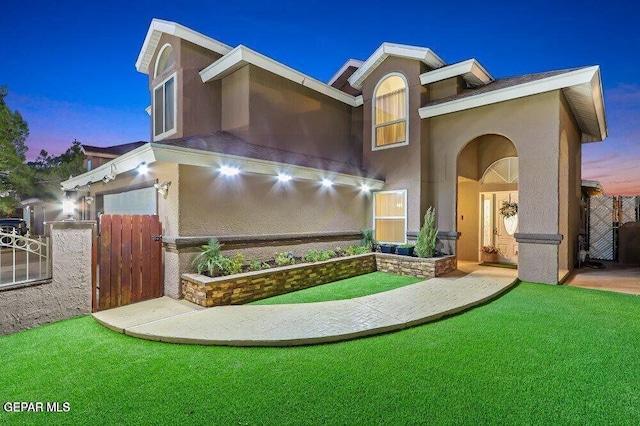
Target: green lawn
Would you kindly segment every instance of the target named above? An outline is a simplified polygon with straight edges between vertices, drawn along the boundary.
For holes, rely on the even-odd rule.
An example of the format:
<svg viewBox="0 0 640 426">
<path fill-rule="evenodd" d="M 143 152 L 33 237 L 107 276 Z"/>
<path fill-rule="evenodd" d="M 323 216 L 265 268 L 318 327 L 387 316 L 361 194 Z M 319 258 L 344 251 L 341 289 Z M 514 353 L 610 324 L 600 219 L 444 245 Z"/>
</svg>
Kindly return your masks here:
<svg viewBox="0 0 640 426">
<path fill-rule="evenodd" d="M 293 348 L 237 348 L 178 345 L 139 340 L 110 331 L 86 316 L 0 338 L 0 393 L 3 404 L 8 401 L 55 401 L 71 403 L 70 413 L 0 413 L 0 424 L 220 424 L 224 425 L 267 424 L 517 424 L 640 424 L 640 297 L 592 290 L 523 283 L 496 301 L 448 319 L 394 333 L 340 343 Z"/>
<path fill-rule="evenodd" d="M 412 277 L 400 276 L 382 272 L 374 272 L 334 282 L 265 299 L 250 303 L 258 305 L 282 304 L 305 303 L 326 301 L 348 299 L 369 295 L 390 290 L 425 280 Z"/>
</svg>

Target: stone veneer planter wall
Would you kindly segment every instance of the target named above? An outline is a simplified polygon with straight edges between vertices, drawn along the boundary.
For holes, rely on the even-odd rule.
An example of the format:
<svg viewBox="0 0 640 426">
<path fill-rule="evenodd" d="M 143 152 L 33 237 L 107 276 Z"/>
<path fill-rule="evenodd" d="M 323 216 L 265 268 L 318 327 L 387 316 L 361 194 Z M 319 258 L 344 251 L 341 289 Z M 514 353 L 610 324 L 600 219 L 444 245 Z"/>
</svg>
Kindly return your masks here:
<svg viewBox="0 0 640 426">
<path fill-rule="evenodd" d="M 242 304 L 355 276 L 373 272 L 377 270 L 422 278 L 431 278 L 455 270 L 457 266 L 456 256 L 449 256 L 438 258 L 420 259 L 403 256 L 373 253 L 339 258 L 319 262 L 300 264 L 213 278 L 197 274 L 182 274 L 182 295 L 185 300 L 207 307 Z"/>
</svg>

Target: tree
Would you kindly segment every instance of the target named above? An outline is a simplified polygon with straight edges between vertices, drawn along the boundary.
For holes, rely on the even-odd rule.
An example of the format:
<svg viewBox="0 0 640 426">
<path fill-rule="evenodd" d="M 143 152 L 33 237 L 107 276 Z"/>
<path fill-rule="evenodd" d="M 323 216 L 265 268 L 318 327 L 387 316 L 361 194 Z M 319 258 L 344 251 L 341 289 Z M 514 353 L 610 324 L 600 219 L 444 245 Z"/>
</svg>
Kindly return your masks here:
<svg viewBox="0 0 640 426">
<path fill-rule="evenodd" d="M 0 215 L 7 216 L 14 212 L 19 194 L 28 193 L 33 189 L 34 172 L 25 164 L 25 155 L 27 148 L 25 142 L 29 133 L 28 126 L 18 111 L 11 111 L 5 103 L 5 98 L 8 92 L 7 87 L 0 87 Z"/>
<path fill-rule="evenodd" d="M 39 198 L 48 199 L 52 199 L 59 198 L 60 187 L 59 184 L 71 176 L 75 176 L 84 172 L 84 154 L 79 141 L 74 140 L 71 146 L 65 152 L 58 156 L 52 156 L 46 150 L 42 150 L 37 158 L 33 161 L 27 164 L 35 172 L 36 188 L 35 193 Z"/>
<path fill-rule="evenodd" d="M 419 257 L 424 258 L 433 257 L 437 242 L 437 236 L 438 230 L 436 226 L 435 215 L 435 210 L 433 207 L 429 207 L 424 217 L 424 222 L 422 227 L 419 231 L 417 238 L 416 251 Z"/>
</svg>

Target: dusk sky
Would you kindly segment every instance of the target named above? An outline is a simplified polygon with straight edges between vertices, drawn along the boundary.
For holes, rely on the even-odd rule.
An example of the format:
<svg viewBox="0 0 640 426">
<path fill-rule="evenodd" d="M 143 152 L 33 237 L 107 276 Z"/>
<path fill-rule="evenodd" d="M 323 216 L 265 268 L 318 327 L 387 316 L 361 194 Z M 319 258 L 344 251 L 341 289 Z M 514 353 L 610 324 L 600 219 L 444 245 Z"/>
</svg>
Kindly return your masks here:
<svg viewBox="0 0 640 426">
<path fill-rule="evenodd" d="M 137 72 L 134 65 L 152 18 L 174 21 L 234 47 L 242 44 L 326 83 L 348 58 L 365 60 L 384 41 L 429 47 L 448 64 L 475 57 L 495 78 L 600 64 L 605 100 L 609 137 L 603 142 L 583 145 L 583 179 L 599 180 L 608 195 L 640 195 L 640 1 L 606 1 L 596 0 L 517 2 L 422 1 L 418 2 L 360 1 L 337 2 L 327 1 L 161 1 L 113 0 L 101 2 L 68 0 L 53 1 L 7 0 L 0 7 L 0 38 L 2 45 L 0 60 L 0 86 L 9 86 L 6 101 L 10 109 L 20 111 L 30 126 L 28 159 L 34 159 L 42 148 L 56 155 L 68 148 L 75 139 L 87 144 L 105 146 L 149 139 L 149 117 L 145 111 L 150 102 L 146 75 Z"/>
</svg>

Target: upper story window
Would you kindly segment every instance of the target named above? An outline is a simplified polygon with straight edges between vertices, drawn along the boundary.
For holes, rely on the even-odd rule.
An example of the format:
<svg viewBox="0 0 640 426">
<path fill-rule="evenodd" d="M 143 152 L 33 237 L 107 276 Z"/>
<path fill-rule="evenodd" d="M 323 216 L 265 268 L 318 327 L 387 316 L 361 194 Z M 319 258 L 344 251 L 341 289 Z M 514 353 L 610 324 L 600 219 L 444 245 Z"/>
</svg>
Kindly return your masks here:
<svg viewBox="0 0 640 426">
<path fill-rule="evenodd" d="M 386 76 L 379 82 L 374 91 L 373 114 L 373 150 L 393 147 L 408 144 L 408 123 L 407 116 L 408 104 L 407 83 L 405 78 L 402 74 L 396 73 L 391 73 Z"/>
<path fill-rule="evenodd" d="M 165 44 L 157 58 L 155 70 L 154 77 L 158 77 L 166 71 L 174 67 L 175 63 L 175 57 L 173 49 L 169 44 Z"/>
<path fill-rule="evenodd" d="M 177 132 L 176 125 L 176 74 L 174 73 L 155 87 L 153 91 L 153 118 L 154 140 L 160 140 Z"/>
</svg>

